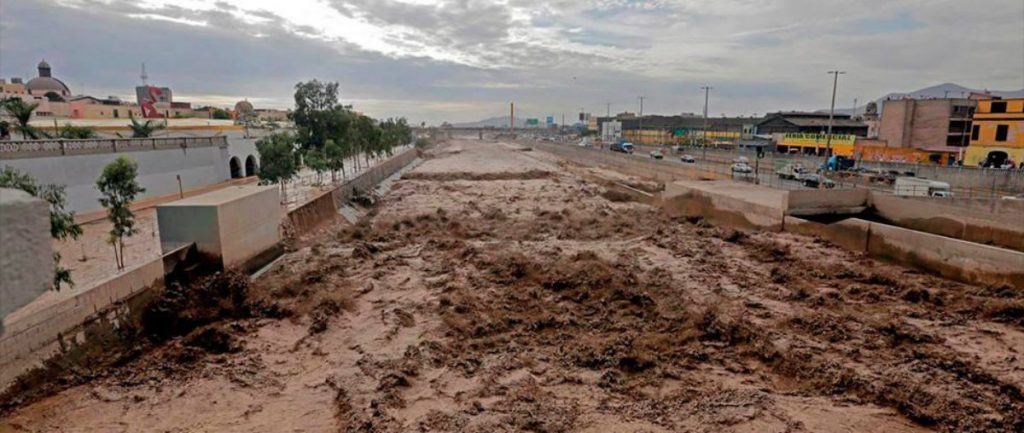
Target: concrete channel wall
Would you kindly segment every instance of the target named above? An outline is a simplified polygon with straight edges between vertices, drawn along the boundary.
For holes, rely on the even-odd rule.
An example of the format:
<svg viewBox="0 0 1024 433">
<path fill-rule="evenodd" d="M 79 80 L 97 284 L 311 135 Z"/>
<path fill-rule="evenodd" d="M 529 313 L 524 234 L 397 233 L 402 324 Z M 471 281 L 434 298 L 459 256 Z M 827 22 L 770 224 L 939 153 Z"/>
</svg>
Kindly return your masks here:
<svg viewBox="0 0 1024 433">
<path fill-rule="evenodd" d="M 681 181 L 667 184 L 660 205 L 663 212 L 674 217 L 701 217 L 718 224 L 746 229 L 776 231 L 781 231 L 784 223 L 784 209 L 785 191 L 778 190 L 730 181 Z"/>
<path fill-rule="evenodd" d="M 288 213 L 288 219 L 297 234 L 303 234 L 313 230 L 320 225 L 337 217 L 339 209 L 343 206 L 357 193 L 364 193 L 373 189 L 381 182 L 415 161 L 419 155 L 417 148 L 409 148 L 331 190 L 323 192 Z"/>
<path fill-rule="evenodd" d="M 9 317 L 5 323 L 6 331 L 0 338 L 0 392 L 19 376 L 57 354 L 70 345 L 85 344 L 89 333 L 84 331 L 88 322 L 124 300 L 152 288 L 163 287 L 165 266 L 163 257 L 139 265 L 88 288 L 76 290 L 66 288 L 54 294 L 58 299 L 37 310 L 24 312 L 16 317 Z"/>
<path fill-rule="evenodd" d="M 820 237 L 848 250 L 867 253 L 873 257 L 884 259 L 931 272 L 955 280 L 978 284 L 1007 285 L 1024 289 L 1024 252 L 995 247 L 876 222 L 852 218 L 829 224 L 825 224 L 788 216 L 785 219 L 784 231 L 794 233 Z"/>
<path fill-rule="evenodd" d="M 866 189 L 854 189 L 815 190 L 811 189 L 801 190 L 792 190 L 787 192 L 784 207 L 787 215 L 802 215 L 841 214 L 857 213 L 866 209 L 868 204 L 870 191 Z"/>
<path fill-rule="evenodd" d="M 1024 252 L 1024 202 L 1004 200 L 982 200 L 986 203 L 947 199 L 902 197 L 873 192 L 869 203 L 878 216 L 898 226 L 982 244 L 998 246 Z"/>
</svg>

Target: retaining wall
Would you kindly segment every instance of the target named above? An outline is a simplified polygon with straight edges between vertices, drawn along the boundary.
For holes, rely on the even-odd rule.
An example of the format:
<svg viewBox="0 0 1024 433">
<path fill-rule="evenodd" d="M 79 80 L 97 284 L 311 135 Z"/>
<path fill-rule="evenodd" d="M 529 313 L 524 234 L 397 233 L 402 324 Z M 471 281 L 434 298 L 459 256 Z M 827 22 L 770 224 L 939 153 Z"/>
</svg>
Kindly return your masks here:
<svg viewBox="0 0 1024 433">
<path fill-rule="evenodd" d="M 873 192 L 870 197 L 871 205 L 878 216 L 899 226 L 934 234 L 990 245 L 994 245 L 1019 251 L 1024 251 L 1024 202 L 1004 200 L 984 200 L 985 204 L 963 200 L 950 200 L 943 198 L 908 198 Z"/>
<path fill-rule="evenodd" d="M 364 193 L 373 189 L 380 183 L 414 161 L 419 157 L 418 150 L 413 147 L 399 153 L 333 189 L 321 193 L 288 213 L 288 218 L 297 234 L 307 233 L 322 224 L 335 218 L 339 215 L 338 210 L 348 202 L 356 192 Z"/>
<path fill-rule="evenodd" d="M 165 264 L 162 257 L 130 269 L 88 288 L 78 290 L 68 289 L 54 294 L 57 299 L 40 308 L 25 312 L 19 311 L 5 320 L 6 331 L 0 339 L 0 391 L 5 388 L 20 375 L 60 352 L 63 345 L 85 343 L 86 333 L 81 332 L 82 326 L 112 306 L 127 298 L 151 288 L 163 287 Z"/>
<path fill-rule="evenodd" d="M 952 279 L 981 284 L 1007 284 L 1020 289 L 1024 289 L 1024 253 L 1005 249 L 878 223 L 870 223 L 870 236 L 867 252 L 873 256 L 884 258 L 933 272 Z"/>
<path fill-rule="evenodd" d="M 814 190 L 809 189 L 805 190 L 790 190 L 786 195 L 784 207 L 788 215 L 815 215 L 837 213 L 854 213 L 862 211 L 867 207 L 870 193 L 868 189 L 846 189 Z"/>
<path fill-rule="evenodd" d="M 676 182 L 668 184 L 662 196 L 661 205 L 663 212 L 673 217 L 700 217 L 715 223 L 745 229 L 753 229 L 773 231 L 782 231 L 784 215 L 782 205 L 784 192 L 776 190 L 733 182 L 712 181 L 704 183 L 697 181 L 691 182 Z M 750 199 L 759 194 L 768 194 L 757 200 Z M 778 205 L 772 199 L 778 199 Z"/>
</svg>

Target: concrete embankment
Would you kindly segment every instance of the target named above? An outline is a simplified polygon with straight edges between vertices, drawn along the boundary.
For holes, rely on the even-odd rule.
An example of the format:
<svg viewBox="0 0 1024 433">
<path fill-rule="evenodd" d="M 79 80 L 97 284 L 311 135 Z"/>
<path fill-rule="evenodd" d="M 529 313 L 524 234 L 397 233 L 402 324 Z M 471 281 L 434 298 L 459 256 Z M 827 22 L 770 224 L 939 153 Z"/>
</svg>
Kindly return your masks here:
<svg viewBox="0 0 1024 433">
<path fill-rule="evenodd" d="M 713 223 L 737 228 L 789 232 L 820 237 L 843 247 L 961 281 L 980 284 L 1008 285 L 1024 289 L 1024 252 L 998 247 L 858 218 L 847 218 L 829 223 L 816 222 L 800 217 L 856 213 L 864 210 L 863 201 L 871 199 L 866 190 L 830 191 L 783 191 L 726 181 L 703 182 L 697 181 L 677 181 L 667 186 L 661 201 L 662 210 L 672 216 L 701 217 Z M 1020 223 L 1007 226 L 1010 233 L 1021 233 Z M 887 197 L 879 199 L 888 208 L 894 207 Z"/>
</svg>

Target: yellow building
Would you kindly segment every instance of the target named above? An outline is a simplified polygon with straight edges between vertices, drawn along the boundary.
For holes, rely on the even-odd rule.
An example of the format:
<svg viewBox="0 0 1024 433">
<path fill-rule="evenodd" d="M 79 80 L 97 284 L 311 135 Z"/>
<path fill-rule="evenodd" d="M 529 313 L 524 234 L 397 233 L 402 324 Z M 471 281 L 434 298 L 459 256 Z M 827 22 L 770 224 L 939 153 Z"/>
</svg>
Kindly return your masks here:
<svg viewBox="0 0 1024 433">
<path fill-rule="evenodd" d="M 704 136 L 712 145 L 729 145 L 734 144 L 741 138 L 740 132 L 725 131 L 707 131 L 706 134 L 701 131 L 693 131 L 682 129 L 675 130 L 653 129 L 646 129 L 642 131 L 634 130 L 626 130 L 621 132 L 624 140 L 635 144 L 646 145 L 672 145 L 699 142 Z"/>
<path fill-rule="evenodd" d="M 970 144 L 967 150 L 964 161 L 966 165 L 982 165 L 994 167 L 998 167 L 1008 160 L 1018 165 L 1024 161 L 1024 97 L 1015 99 L 991 99 L 978 101 L 978 105 L 973 120 Z"/>
<path fill-rule="evenodd" d="M 785 133 L 777 140 L 777 148 L 779 152 L 788 153 L 817 155 L 821 156 L 825 155 L 829 143 L 827 134 L 799 133 Z M 841 156 L 852 157 L 854 152 L 854 145 L 856 141 L 856 136 L 848 134 L 833 134 L 831 140 L 831 146 L 833 154 Z"/>
</svg>

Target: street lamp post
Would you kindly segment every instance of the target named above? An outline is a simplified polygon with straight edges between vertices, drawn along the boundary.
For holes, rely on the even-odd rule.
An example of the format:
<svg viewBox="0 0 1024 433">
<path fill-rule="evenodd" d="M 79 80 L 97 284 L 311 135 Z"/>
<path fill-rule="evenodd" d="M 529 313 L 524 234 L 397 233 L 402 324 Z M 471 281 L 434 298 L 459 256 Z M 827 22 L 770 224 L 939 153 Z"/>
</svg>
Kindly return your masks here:
<svg viewBox="0 0 1024 433">
<path fill-rule="evenodd" d="M 846 73 L 845 71 L 834 70 L 827 73 L 834 75 L 831 103 L 829 113 L 826 142 L 826 152 L 825 157 L 830 158 L 832 154 L 832 149 L 831 145 L 832 141 L 832 133 L 834 117 L 834 112 L 836 95 L 838 76 Z"/>
<path fill-rule="evenodd" d="M 645 98 L 644 96 L 638 96 L 639 103 L 638 134 L 637 141 L 638 141 L 637 145 L 643 145 L 643 131 L 642 127 L 643 115 L 643 102 Z"/>
<path fill-rule="evenodd" d="M 703 120 L 702 143 L 702 158 L 706 166 L 707 164 L 706 152 L 708 144 L 707 134 L 708 124 L 708 111 L 709 91 L 713 88 L 709 86 L 704 86 L 700 88 L 705 91 L 705 98 L 703 112 Z"/>
</svg>

